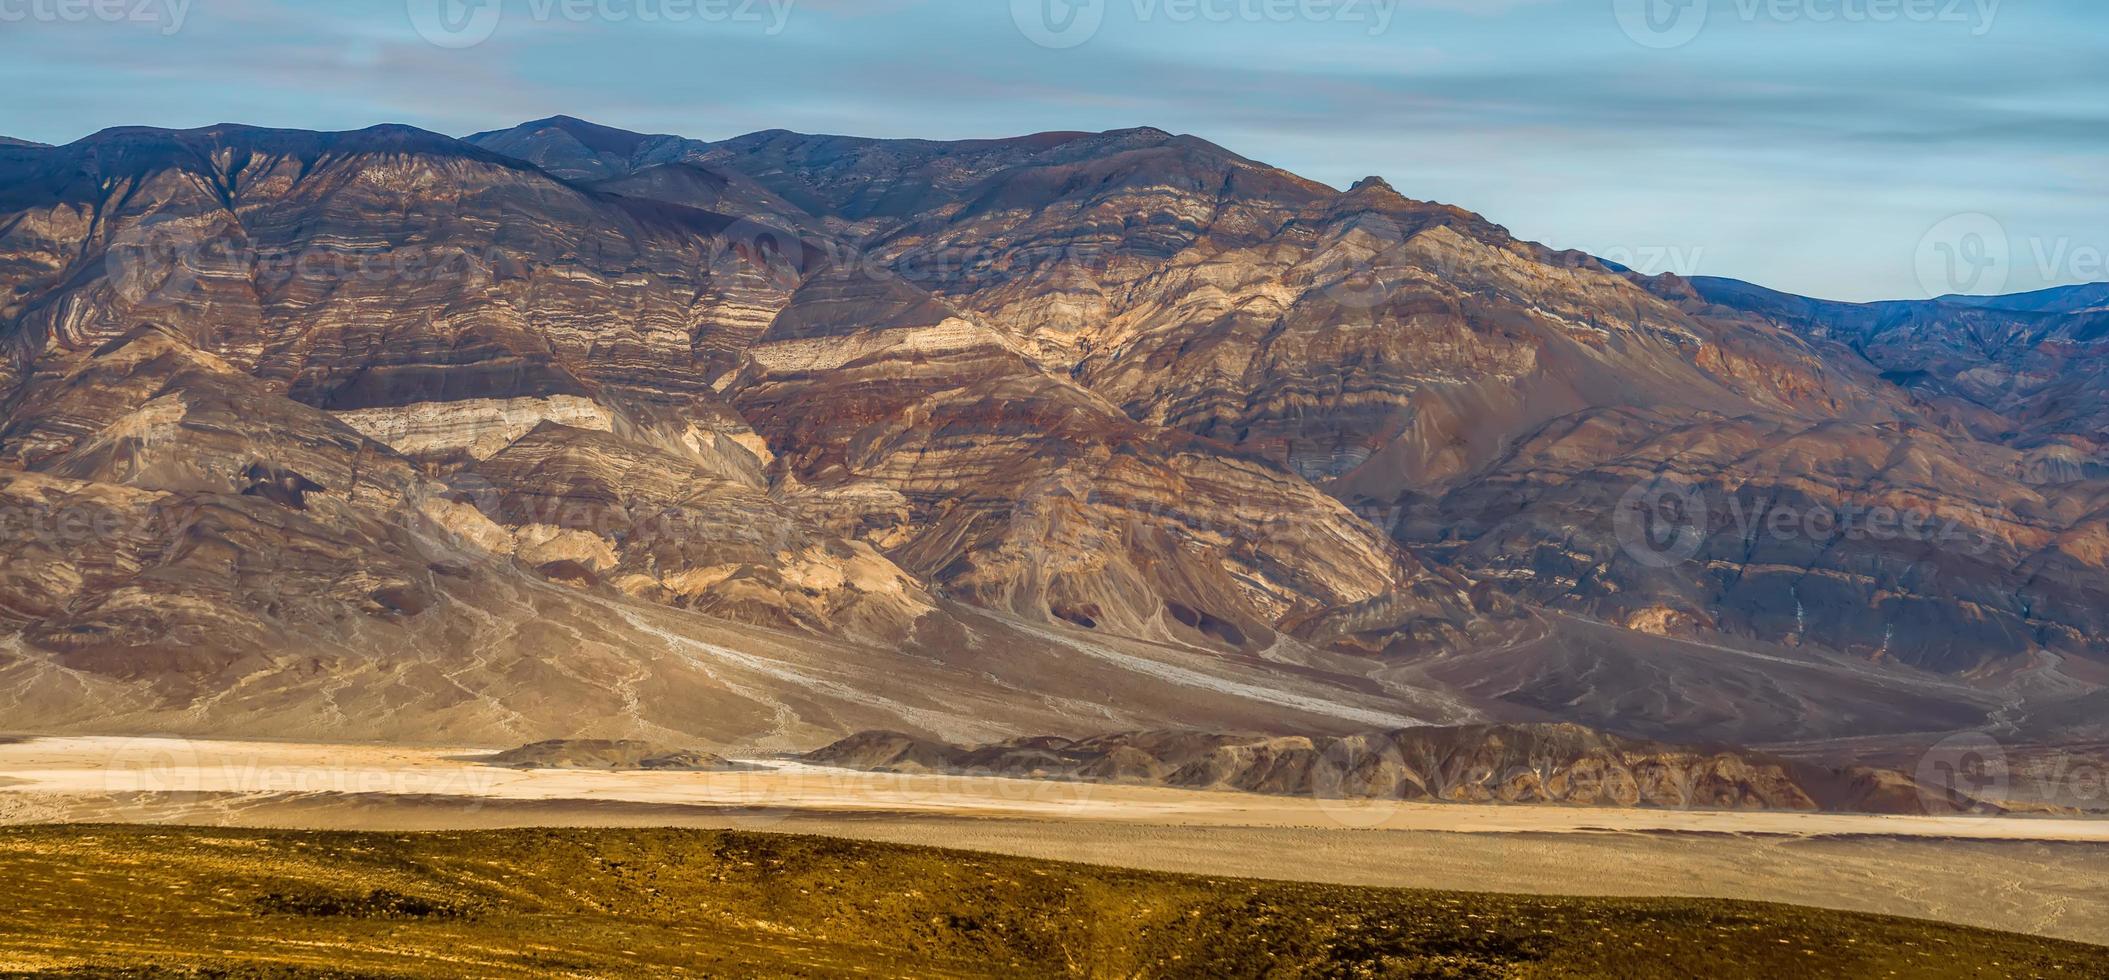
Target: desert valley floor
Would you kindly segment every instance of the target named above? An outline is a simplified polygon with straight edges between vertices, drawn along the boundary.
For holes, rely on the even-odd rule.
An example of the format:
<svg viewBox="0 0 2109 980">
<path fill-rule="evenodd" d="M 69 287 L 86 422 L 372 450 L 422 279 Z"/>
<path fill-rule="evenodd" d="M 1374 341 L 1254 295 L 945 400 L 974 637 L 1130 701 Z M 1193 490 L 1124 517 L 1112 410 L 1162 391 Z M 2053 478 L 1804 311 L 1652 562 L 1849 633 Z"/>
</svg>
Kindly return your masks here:
<svg viewBox="0 0 2109 980">
<path fill-rule="evenodd" d="M 520 771 L 485 765 L 488 748 L 67 737 L 20 739 L 0 744 L 0 824 L 129 823 L 400 832 L 528 827 L 682 827 L 771 831 L 955 848 L 1150 870 L 1330 883 L 1558 895 L 1720 897 L 1898 915 L 2109 945 L 2109 821 L 2035 817 L 1931 817 L 1336 801 L 1205 791 L 996 778 L 856 772 L 764 759 L 761 771 L 728 773 Z"/>
</svg>

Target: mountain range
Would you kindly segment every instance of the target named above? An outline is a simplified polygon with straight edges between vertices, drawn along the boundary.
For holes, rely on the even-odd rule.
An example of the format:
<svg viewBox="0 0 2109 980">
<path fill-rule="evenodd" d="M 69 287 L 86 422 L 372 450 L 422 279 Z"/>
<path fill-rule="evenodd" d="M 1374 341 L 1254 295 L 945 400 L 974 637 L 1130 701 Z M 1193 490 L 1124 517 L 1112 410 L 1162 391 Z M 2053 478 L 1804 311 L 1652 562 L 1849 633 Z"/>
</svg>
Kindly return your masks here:
<svg viewBox="0 0 2109 980">
<path fill-rule="evenodd" d="M 424 739 L 697 738 L 739 748 L 801 749 L 875 727 L 962 741 L 1164 728 L 1346 734 L 1427 724 L 1579 722 L 1633 737 L 1758 742 L 1986 730 L 2023 739 L 2059 739 L 2109 680 L 2109 297 L 2103 286 L 1883 304 L 1819 302 L 1728 280 L 1653 276 L 1521 240 L 1473 212 L 1408 198 L 1374 176 L 1340 192 L 1195 138 L 1148 128 L 948 143 L 762 132 L 717 142 L 637 134 L 561 116 L 459 139 L 399 126 L 330 134 L 244 127 L 109 130 L 59 148 L 0 141 L 0 704 L 19 728 Z"/>
</svg>

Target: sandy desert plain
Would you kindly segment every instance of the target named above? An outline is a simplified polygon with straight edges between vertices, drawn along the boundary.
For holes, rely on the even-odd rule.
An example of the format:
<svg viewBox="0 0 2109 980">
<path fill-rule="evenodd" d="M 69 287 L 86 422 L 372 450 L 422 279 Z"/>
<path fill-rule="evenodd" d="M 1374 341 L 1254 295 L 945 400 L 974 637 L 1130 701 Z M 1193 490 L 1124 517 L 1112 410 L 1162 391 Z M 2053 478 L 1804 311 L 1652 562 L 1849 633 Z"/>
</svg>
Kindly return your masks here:
<svg viewBox="0 0 2109 980">
<path fill-rule="evenodd" d="M 1568 896 L 1682 897 L 1751 900 L 1916 918 L 2109 946 L 2109 821 L 2050 817 L 1908 816 L 1367 802 L 992 777 L 857 772 L 761 758 L 751 772 L 524 771 L 487 765 L 491 747 L 366 745 L 138 738 L 25 736 L 0 741 L 0 825 L 131 824 L 399 833 L 524 828 L 684 828 L 774 832 L 946 848 L 1153 871 L 1332 884 Z"/>
</svg>

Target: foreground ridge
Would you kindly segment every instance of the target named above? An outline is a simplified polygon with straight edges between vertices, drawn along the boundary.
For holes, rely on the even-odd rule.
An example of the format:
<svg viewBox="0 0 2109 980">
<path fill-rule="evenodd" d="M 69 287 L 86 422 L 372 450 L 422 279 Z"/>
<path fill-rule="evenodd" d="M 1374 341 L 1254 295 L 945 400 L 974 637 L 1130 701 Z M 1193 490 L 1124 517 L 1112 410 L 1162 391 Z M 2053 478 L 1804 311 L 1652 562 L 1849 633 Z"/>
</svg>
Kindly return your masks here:
<svg viewBox="0 0 2109 980">
<path fill-rule="evenodd" d="M 9 977 L 144 976 L 222 971 L 261 976 L 537 976 L 566 971 L 770 975 L 1144 976 L 1311 975 L 1568 975 L 1646 977 L 2089 975 L 2109 970 L 2109 952 L 2097 947 L 1909 920 L 1751 903 L 1673 899 L 1539 898 L 1322 886 L 1155 874 L 910 847 L 730 832 L 546 830 L 408 835 L 79 827 L 2 829 L 0 967 Z"/>
</svg>

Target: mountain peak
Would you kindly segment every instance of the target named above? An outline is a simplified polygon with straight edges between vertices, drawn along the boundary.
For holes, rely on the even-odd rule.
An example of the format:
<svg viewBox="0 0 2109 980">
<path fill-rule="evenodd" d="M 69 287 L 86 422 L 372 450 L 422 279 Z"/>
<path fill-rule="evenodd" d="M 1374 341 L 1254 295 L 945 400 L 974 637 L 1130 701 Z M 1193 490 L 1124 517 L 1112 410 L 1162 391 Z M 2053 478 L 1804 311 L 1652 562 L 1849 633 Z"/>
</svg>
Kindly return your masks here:
<svg viewBox="0 0 2109 980">
<path fill-rule="evenodd" d="M 452 137 L 407 125 L 389 123 L 348 131 L 313 131 L 223 123 L 188 129 L 129 126 L 105 128 L 68 146 L 97 151 L 115 150 L 132 152 L 154 149 L 191 149 L 230 146 L 280 153 L 433 152 L 481 156 L 481 151 Z"/>
<path fill-rule="evenodd" d="M 568 115 L 559 114 L 523 123 L 513 128 L 510 132 L 525 133 L 552 130 L 562 132 L 594 152 L 630 156 L 643 144 L 654 136 L 600 124 Z M 471 142 L 480 142 L 483 138 L 501 135 L 504 131 L 469 136 Z"/>
<path fill-rule="evenodd" d="M 541 127 L 556 126 L 560 127 L 580 125 L 587 126 L 596 126 L 600 125 L 584 119 L 566 114 L 558 113 L 543 118 L 522 123 L 521 127 Z"/>
<path fill-rule="evenodd" d="M 526 169 L 529 165 L 437 133 L 403 125 L 387 124 L 349 131 L 321 132 L 224 123 L 189 129 L 128 126 L 107 128 L 61 147 L 4 154 L 7 170 L 0 174 L 0 209 L 39 199 L 84 200 L 100 195 L 103 182 L 114 179 L 135 180 L 166 171 L 213 175 L 267 161 L 298 161 L 305 167 L 357 159 L 419 159 L 465 161 L 510 170 Z"/>
<path fill-rule="evenodd" d="M 1370 175 L 1355 182 L 1350 188 L 1350 192 L 1359 191 L 1366 189 L 1382 191 L 1397 194 L 1398 192 L 1382 176 Z"/>
</svg>

